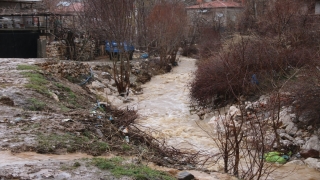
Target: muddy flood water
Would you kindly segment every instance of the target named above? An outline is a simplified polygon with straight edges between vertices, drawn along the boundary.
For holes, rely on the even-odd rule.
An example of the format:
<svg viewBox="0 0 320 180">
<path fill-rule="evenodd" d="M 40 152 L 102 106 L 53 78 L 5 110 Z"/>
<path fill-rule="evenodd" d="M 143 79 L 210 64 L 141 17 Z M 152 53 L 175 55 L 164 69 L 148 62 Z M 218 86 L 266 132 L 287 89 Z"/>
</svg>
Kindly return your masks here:
<svg viewBox="0 0 320 180">
<path fill-rule="evenodd" d="M 201 123 L 197 114 L 192 115 L 189 111 L 189 90 L 187 86 L 193 77 L 192 72 L 196 71 L 195 64 L 195 60 L 186 58 L 182 58 L 178 67 L 174 68 L 172 72 L 170 73 L 153 77 L 151 81 L 143 85 L 143 94 L 138 96 L 138 100 L 137 107 L 140 118 L 138 119 L 138 123 L 146 127 L 157 130 L 152 132 L 153 136 L 157 138 L 166 138 L 168 144 L 178 148 L 180 148 L 197 151 L 205 151 L 209 153 L 218 152 L 211 138 L 204 132 L 200 130 L 196 122 Z"/>
</svg>

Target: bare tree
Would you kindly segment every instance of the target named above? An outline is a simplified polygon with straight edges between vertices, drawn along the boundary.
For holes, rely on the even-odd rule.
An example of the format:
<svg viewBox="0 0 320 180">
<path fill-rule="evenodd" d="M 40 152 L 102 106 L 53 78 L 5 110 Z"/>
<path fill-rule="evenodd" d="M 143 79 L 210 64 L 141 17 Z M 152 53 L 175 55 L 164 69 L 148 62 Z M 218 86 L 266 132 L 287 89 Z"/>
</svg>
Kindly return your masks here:
<svg viewBox="0 0 320 180">
<path fill-rule="evenodd" d="M 176 53 L 178 49 L 179 45 L 181 45 L 181 41 L 184 40 L 186 27 L 187 27 L 187 17 L 184 6 L 181 2 L 177 1 L 158 1 L 155 5 L 151 11 L 147 19 L 148 29 L 148 33 L 149 51 L 156 53 L 160 56 L 160 62 L 164 65 L 169 63 L 175 64 Z"/>
<path fill-rule="evenodd" d="M 119 55 L 111 54 L 111 58 L 113 63 L 113 75 L 119 94 L 127 94 L 129 91 L 130 80 L 129 79 L 131 71 L 128 52 L 125 51 L 124 42 L 131 43 L 134 41 L 136 26 L 135 15 L 134 0 L 88 0 L 84 2 L 85 4 L 85 15 L 82 22 L 87 24 L 87 29 L 90 33 L 91 36 L 97 39 L 102 39 L 115 42 L 118 46 L 119 50 Z"/>
</svg>

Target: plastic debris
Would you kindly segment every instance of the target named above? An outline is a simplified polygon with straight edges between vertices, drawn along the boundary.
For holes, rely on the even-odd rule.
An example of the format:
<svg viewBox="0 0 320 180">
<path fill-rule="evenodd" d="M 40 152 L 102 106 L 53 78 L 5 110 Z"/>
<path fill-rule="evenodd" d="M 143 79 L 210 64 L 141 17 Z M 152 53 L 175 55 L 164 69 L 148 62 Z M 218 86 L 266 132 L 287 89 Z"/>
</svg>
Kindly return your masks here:
<svg viewBox="0 0 320 180">
<path fill-rule="evenodd" d="M 283 157 L 280 152 L 268 152 L 270 153 L 265 153 L 264 157 L 267 163 L 268 162 L 277 163 L 281 164 L 285 164 L 287 162 L 286 158 L 290 159 L 289 158 L 287 155 L 287 157 Z M 284 156 L 286 156 L 285 154 Z"/>
<path fill-rule="evenodd" d="M 83 82 L 79 84 L 82 85 L 83 85 L 87 83 L 94 75 L 94 74 L 91 68 L 90 69 L 90 76 Z"/>
<path fill-rule="evenodd" d="M 128 144 L 129 142 L 130 141 L 128 136 L 125 136 L 125 140 Z"/>
<path fill-rule="evenodd" d="M 15 117 L 14 122 L 19 122 L 23 119 L 20 117 L 16 118 Z"/>
<path fill-rule="evenodd" d="M 251 83 L 258 85 L 259 85 L 259 82 L 257 78 L 256 74 L 253 74 L 251 78 Z"/>
<path fill-rule="evenodd" d="M 143 53 L 140 57 L 140 58 L 145 59 L 149 57 L 147 53 Z"/>
<path fill-rule="evenodd" d="M 125 128 L 121 131 L 125 134 L 129 133 L 128 132 L 127 126 L 126 128 Z"/>
<path fill-rule="evenodd" d="M 63 119 L 62 122 L 73 122 L 73 120 L 71 119 Z"/>
</svg>

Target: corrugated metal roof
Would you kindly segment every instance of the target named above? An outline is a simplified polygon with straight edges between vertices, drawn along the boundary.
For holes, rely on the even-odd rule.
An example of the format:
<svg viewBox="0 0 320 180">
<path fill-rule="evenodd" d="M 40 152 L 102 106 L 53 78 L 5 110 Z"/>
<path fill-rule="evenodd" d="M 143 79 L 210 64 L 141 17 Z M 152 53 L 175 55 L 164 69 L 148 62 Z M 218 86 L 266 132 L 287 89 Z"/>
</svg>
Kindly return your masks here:
<svg viewBox="0 0 320 180">
<path fill-rule="evenodd" d="M 55 6 L 70 6 L 72 4 L 69 2 L 61 1 Z"/>
<path fill-rule="evenodd" d="M 202 9 L 219 8 L 228 8 L 243 7 L 241 4 L 241 3 L 232 2 L 218 1 L 214 1 L 210 2 L 204 3 L 197 5 L 195 5 L 187 7 L 187 9 Z"/>
<path fill-rule="evenodd" d="M 79 3 L 71 3 L 59 2 L 57 5 L 58 8 L 53 11 L 56 12 L 60 12 L 58 13 L 65 12 L 79 12 L 83 11 L 84 7 L 83 3 L 77 2 Z"/>
</svg>

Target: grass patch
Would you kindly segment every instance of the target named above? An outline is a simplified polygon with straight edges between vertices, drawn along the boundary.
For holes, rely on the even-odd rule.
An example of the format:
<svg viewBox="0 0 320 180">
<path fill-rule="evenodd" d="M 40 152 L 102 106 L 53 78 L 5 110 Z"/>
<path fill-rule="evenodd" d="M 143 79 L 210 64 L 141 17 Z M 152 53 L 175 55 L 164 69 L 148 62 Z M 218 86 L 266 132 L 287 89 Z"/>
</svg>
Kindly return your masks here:
<svg viewBox="0 0 320 180">
<path fill-rule="evenodd" d="M 62 112 L 66 112 L 70 111 L 70 109 L 64 105 L 62 105 L 64 104 L 60 105 L 60 108 Z"/>
<path fill-rule="evenodd" d="M 92 160 L 92 164 L 101 169 L 105 170 L 109 170 L 112 174 L 118 178 L 122 176 L 125 176 L 132 177 L 137 180 L 156 180 L 154 179 L 161 180 L 175 180 L 175 178 L 164 172 L 154 170 L 144 165 L 138 165 L 126 163 L 124 163 L 124 159 L 120 157 L 115 157 L 110 159 L 98 158 L 93 158 Z"/>
<path fill-rule="evenodd" d="M 69 92 L 69 98 L 72 99 L 76 99 L 77 97 L 73 92 Z"/>
<path fill-rule="evenodd" d="M 22 64 L 17 66 L 17 70 L 37 70 L 40 68 L 38 66 L 34 65 L 26 65 Z"/>
<path fill-rule="evenodd" d="M 107 143 L 100 141 L 96 139 L 90 139 L 87 137 L 82 135 L 78 136 L 71 134 L 66 133 L 64 134 L 53 134 L 47 135 L 39 134 L 37 138 L 38 143 L 37 148 L 36 147 L 38 153 L 54 153 L 56 150 L 61 149 L 65 149 L 70 153 L 78 151 L 83 151 L 93 155 L 100 155 L 110 148 L 109 147 Z"/>
<path fill-rule="evenodd" d="M 77 107 L 78 103 L 77 102 L 77 95 L 68 87 L 64 85 L 59 83 L 55 83 L 55 84 L 57 87 L 58 88 L 62 91 L 67 92 L 62 94 L 66 94 L 66 96 L 63 96 L 59 98 L 65 100 L 72 105 Z M 69 111 L 69 109 L 63 108 L 61 105 L 61 110 L 65 112 L 65 111 Z"/>
<path fill-rule="evenodd" d="M 49 81 L 45 79 L 45 77 L 41 74 L 37 72 L 22 72 L 21 74 L 28 78 L 29 79 L 29 83 L 26 84 L 25 87 L 31 89 L 32 89 L 42 94 L 48 95 L 48 96 L 50 95 L 48 90 L 47 89 L 46 85 L 50 82 Z"/>
<path fill-rule="evenodd" d="M 76 168 L 81 166 L 82 165 L 78 162 L 75 162 L 73 165 L 73 167 L 77 167 Z"/>
<path fill-rule="evenodd" d="M 59 83 L 55 83 L 56 86 L 64 91 L 71 92 L 71 89 L 68 87 L 64 86 L 64 85 Z"/>
<path fill-rule="evenodd" d="M 127 144 L 123 144 L 122 146 L 122 150 L 127 151 L 131 150 L 131 146 Z"/>
<path fill-rule="evenodd" d="M 78 104 L 76 100 L 77 98 L 76 94 L 71 91 L 70 93 L 69 91 L 68 98 L 68 102 L 73 105 L 75 106 L 79 105 Z"/>
<path fill-rule="evenodd" d="M 39 128 L 40 127 L 40 123 L 35 123 L 33 124 L 28 124 L 22 128 L 20 129 L 23 131 L 25 131 Z"/>
<path fill-rule="evenodd" d="M 33 111 L 42 111 L 46 109 L 47 107 L 45 103 L 37 99 L 33 98 L 27 100 L 28 102 L 28 104 L 27 109 Z"/>
<path fill-rule="evenodd" d="M 78 162 L 75 162 L 72 166 L 68 166 L 64 165 L 60 167 L 62 168 L 59 168 L 64 171 L 68 170 L 72 170 L 76 169 L 82 165 Z"/>
</svg>

